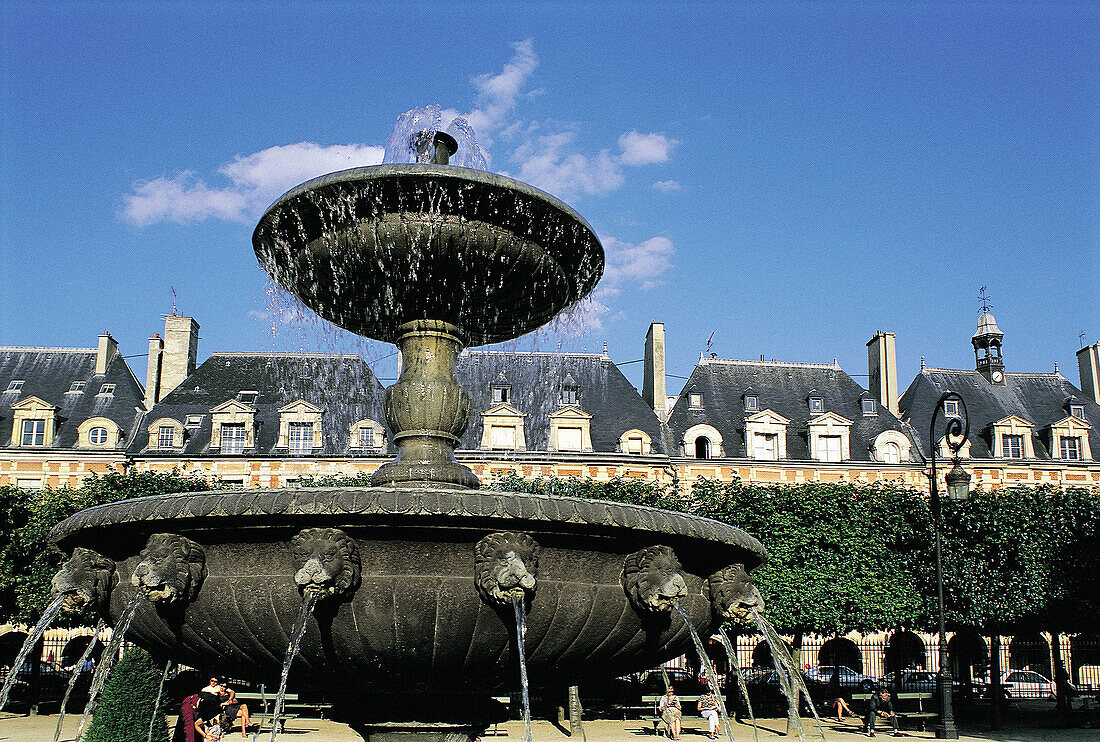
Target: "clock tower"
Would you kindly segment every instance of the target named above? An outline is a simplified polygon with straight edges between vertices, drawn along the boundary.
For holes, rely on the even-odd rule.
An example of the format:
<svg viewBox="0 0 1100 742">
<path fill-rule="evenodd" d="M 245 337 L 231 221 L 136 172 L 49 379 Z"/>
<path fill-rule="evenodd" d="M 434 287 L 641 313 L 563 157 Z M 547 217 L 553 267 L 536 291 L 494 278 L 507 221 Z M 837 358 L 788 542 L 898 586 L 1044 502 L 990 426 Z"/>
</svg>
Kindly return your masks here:
<svg viewBox="0 0 1100 742">
<path fill-rule="evenodd" d="M 977 329 L 972 338 L 972 344 L 975 350 L 976 370 L 984 376 L 991 385 L 1004 386 L 1004 365 L 1001 351 L 1003 332 L 998 328 L 994 316 L 987 310 L 982 312 L 978 320 Z"/>
</svg>

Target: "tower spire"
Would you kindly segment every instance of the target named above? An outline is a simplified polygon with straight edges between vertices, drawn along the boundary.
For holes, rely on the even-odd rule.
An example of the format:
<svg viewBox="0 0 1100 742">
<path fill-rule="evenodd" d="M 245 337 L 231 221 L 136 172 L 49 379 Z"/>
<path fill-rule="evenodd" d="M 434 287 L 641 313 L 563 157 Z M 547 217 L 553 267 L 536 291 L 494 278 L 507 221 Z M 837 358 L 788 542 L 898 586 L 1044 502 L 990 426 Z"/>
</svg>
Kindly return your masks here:
<svg viewBox="0 0 1100 742">
<path fill-rule="evenodd" d="M 1004 386 L 1004 365 L 1001 351 L 1003 334 L 990 310 L 993 308 L 985 286 L 982 286 L 979 291 L 980 312 L 976 331 L 972 338 L 972 343 L 975 352 L 976 370 L 984 376 L 992 385 Z"/>
</svg>

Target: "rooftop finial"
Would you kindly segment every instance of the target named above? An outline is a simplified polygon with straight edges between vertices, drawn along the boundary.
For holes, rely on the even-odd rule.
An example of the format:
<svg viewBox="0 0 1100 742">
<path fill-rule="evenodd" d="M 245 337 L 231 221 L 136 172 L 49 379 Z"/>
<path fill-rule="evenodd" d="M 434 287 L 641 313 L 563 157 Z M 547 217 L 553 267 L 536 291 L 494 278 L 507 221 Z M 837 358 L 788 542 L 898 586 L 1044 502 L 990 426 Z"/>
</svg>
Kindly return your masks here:
<svg viewBox="0 0 1100 742">
<path fill-rule="evenodd" d="M 980 313 L 989 313 L 994 306 L 990 303 L 990 298 L 987 294 L 987 286 L 980 286 L 978 299 L 980 303 Z"/>
</svg>

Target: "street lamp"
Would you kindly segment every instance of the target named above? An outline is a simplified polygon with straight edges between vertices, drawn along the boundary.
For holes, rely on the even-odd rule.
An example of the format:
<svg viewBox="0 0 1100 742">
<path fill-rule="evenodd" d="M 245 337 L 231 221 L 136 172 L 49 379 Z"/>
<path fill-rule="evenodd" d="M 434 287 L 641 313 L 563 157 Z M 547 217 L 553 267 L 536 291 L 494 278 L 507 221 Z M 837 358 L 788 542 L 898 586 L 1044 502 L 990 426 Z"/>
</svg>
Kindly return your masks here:
<svg viewBox="0 0 1100 742">
<path fill-rule="evenodd" d="M 948 499 L 964 500 L 968 497 L 970 477 L 960 464 L 959 452 L 969 436 L 969 420 L 965 403 L 961 396 L 952 391 L 947 391 L 940 397 L 932 414 L 929 437 L 931 453 L 931 497 L 935 553 L 935 571 L 937 587 L 939 634 L 939 672 L 937 676 L 937 690 L 941 711 L 940 721 L 935 730 L 938 739 L 959 739 L 959 734 L 954 720 L 952 704 L 953 677 L 950 671 L 944 619 L 945 614 L 941 552 L 941 508 L 936 471 L 936 458 L 937 440 L 935 435 L 937 418 L 941 413 L 946 415 L 945 406 L 947 402 L 956 402 L 957 412 L 949 416 L 945 428 L 944 439 L 953 456 L 953 468 L 946 474 L 945 481 Z"/>
</svg>

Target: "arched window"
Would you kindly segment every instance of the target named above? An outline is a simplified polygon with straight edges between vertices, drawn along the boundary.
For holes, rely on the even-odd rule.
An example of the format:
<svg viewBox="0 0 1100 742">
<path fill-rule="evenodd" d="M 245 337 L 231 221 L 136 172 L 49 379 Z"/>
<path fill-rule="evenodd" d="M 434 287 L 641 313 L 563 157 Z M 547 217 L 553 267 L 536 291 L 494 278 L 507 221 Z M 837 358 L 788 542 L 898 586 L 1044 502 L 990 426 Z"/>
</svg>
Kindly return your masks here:
<svg viewBox="0 0 1100 742">
<path fill-rule="evenodd" d="M 695 447 L 695 459 L 710 459 L 710 442 L 708 438 L 704 436 L 700 436 L 696 438 L 694 445 Z"/>
<path fill-rule="evenodd" d="M 889 442 L 884 444 L 882 452 L 882 461 L 885 463 L 891 463 L 893 464 L 900 463 L 901 458 L 900 453 L 900 448 L 897 443 Z"/>
<path fill-rule="evenodd" d="M 90 429 L 89 434 L 89 442 L 94 445 L 101 445 L 106 443 L 108 438 L 108 432 L 105 426 L 97 426 Z"/>
</svg>

